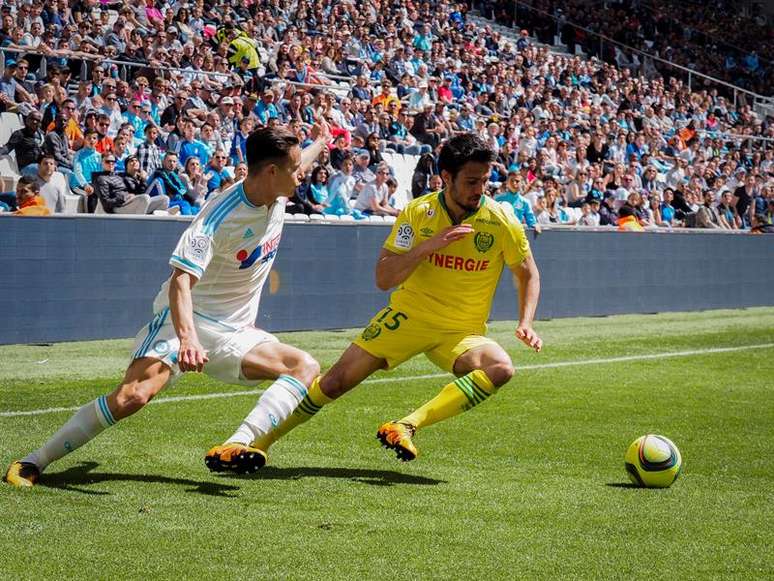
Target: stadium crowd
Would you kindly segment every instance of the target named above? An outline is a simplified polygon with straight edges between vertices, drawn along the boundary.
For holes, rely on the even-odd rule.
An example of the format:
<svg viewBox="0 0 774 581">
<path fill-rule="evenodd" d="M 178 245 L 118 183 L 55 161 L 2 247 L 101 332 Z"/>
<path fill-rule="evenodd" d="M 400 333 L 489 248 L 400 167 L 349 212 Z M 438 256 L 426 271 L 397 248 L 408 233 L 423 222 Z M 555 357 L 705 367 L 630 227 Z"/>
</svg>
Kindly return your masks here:
<svg viewBox="0 0 774 581">
<path fill-rule="evenodd" d="M 556 34 L 573 54 L 576 44 L 588 53 L 624 67 L 644 67 L 645 73 L 679 74 L 677 70 L 659 62 L 644 62 L 640 55 L 618 50 L 610 43 L 600 45 L 599 38 L 586 32 L 600 33 L 625 45 L 765 96 L 773 96 L 774 90 L 774 28 L 759 11 L 745 16 L 738 2 L 730 0 L 699 1 L 693 0 L 659 0 L 655 2 L 642 2 L 638 0 L 606 1 L 607 9 L 599 10 L 599 3 L 580 0 L 518 0 L 515 9 L 513 3 L 499 0 L 495 2 L 484 2 L 482 9 L 502 23 L 512 24 L 516 17 L 521 25 L 529 27 L 545 42 L 552 43 Z M 704 80 L 694 77 L 695 84 L 702 87 Z"/>
<path fill-rule="evenodd" d="M 285 124 L 306 144 L 314 123 L 329 123 L 334 140 L 288 205 L 289 213 L 395 216 L 402 206 L 390 153 L 419 156 L 410 186 L 414 198 L 442 188 L 435 157 L 440 143 L 454 133 L 470 131 L 482 134 L 499 154 L 490 181 L 490 195 L 507 204 L 530 227 L 554 223 L 639 229 L 644 227 L 767 228 L 774 214 L 774 148 L 761 139 L 745 140 L 731 136 L 774 137 L 774 124 L 743 102 L 736 107 L 716 91 L 692 91 L 679 79 L 639 73 L 634 67 L 564 54 L 534 45 L 525 30 L 514 41 L 467 18 L 467 4 L 399 0 L 291 2 L 287 0 L 180 2 L 161 0 L 130 4 L 85 0 L 14 0 L 3 5 L 0 39 L 5 59 L 0 84 L 0 110 L 22 114 L 24 126 L 11 134 L 0 154 L 12 154 L 21 176 L 15 192 L 0 195 L 5 208 L 33 215 L 63 210 L 65 193 L 80 194 L 85 212 L 195 214 L 205 200 L 246 175 L 245 139 L 256 126 Z"/>
</svg>

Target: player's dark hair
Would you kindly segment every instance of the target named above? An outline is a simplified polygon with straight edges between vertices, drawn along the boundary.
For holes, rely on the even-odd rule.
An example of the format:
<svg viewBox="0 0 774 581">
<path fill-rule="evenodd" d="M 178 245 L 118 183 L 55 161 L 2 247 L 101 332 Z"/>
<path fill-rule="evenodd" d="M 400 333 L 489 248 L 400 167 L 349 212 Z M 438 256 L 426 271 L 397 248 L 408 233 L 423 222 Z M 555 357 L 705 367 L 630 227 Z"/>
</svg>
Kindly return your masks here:
<svg viewBox="0 0 774 581">
<path fill-rule="evenodd" d="M 278 127 L 260 128 L 251 133 L 247 139 L 246 148 L 247 165 L 249 169 L 256 169 L 267 163 L 271 163 L 286 159 L 291 149 L 299 143 L 299 139 L 291 132 L 286 129 Z"/>
<path fill-rule="evenodd" d="M 440 152 L 438 160 L 438 167 L 440 171 L 447 170 L 454 179 L 465 163 L 471 162 L 478 163 L 492 163 L 496 158 L 494 150 L 482 139 L 478 135 L 471 133 L 465 133 L 456 136 L 448 140 L 443 146 Z"/>
</svg>

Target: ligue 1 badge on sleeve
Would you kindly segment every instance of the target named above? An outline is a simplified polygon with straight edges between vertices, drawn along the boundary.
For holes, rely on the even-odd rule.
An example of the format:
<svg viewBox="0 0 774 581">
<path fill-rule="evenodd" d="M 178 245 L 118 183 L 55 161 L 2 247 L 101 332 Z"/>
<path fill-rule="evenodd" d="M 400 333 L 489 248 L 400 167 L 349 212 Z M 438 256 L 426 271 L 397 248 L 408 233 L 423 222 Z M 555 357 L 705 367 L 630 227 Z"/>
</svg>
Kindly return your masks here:
<svg viewBox="0 0 774 581">
<path fill-rule="evenodd" d="M 412 227 L 408 224 L 404 224 L 399 227 L 395 240 L 395 246 L 399 248 L 406 249 L 410 249 L 413 243 L 414 239 L 414 232 Z"/>
<path fill-rule="evenodd" d="M 490 233 L 486 232 L 478 232 L 474 238 L 474 243 L 476 248 L 479 252 L 484 253 L 488 251 L 492 247 L 494 243 L 494 235 Z"/>
<path fill-rule="evenodd" d="M 203 258 L 205 255 L 210 242 L 209 238 L 207 236 L 199 235 L 191 238 L 190 243 L 190 248 L 194 256 L 198 258 Z"/>
</svg>

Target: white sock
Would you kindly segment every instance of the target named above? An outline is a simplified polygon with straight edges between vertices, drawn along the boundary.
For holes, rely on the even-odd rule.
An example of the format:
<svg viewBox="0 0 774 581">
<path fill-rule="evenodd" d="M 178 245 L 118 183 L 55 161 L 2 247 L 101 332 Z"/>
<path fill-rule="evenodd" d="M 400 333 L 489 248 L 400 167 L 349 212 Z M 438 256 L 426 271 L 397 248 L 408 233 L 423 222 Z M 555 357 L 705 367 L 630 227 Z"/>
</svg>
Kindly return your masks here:
<svg viewBox="0 0 774 581">
<path fill-rule="evenodd" d="M 262 394 L 254 408 L 248 415 L 234 434 L 225 443 L 238 443 L 249 446 L 258 436 L 266 434 L 289 417 L 307 394 L 307 388 L 297 379 L 288 375 L 282 375 Z"/>
<path fill-rule="evenodd" d="M 41 472 L 52 462 L 59 459 L 80 447 L 95 437 L 106 428 L 116 423 L 108 407 L 106 396 L 102 396 L 83 406 L 39 449 L 25 457 L 21 461 L 35 464 Z"/>
</svg>

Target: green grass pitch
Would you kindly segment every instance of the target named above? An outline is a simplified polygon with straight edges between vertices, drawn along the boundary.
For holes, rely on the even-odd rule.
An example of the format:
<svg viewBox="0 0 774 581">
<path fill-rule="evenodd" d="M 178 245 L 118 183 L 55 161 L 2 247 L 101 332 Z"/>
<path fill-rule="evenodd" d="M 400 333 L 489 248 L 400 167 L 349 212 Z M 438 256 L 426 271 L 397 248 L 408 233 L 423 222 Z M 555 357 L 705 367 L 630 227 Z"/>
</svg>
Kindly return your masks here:
<svg viewBox="0 0 774 581">
<path fill-rule="evenodd" d="M 506 346 L 521 371 L 500 393 L 475 410 L 419 432 L 416 440 L 421 454 L 415 462 L 403 465 L 379 447 L 374 435 L 379 422 L 401 416 L 434 395 L 446 380 L 424 357 L 417 357 L 391 374 L 381 374 L 329 407 L 270 450 L 270 466 L 247 478 L 209 474 L 203 463 L 203 452 L 229 435 L 255 403 L 256 395 L 189 399 L 150 406 L 48 469 L 41 486 L 24 492 L 0 484 L 0 578 L 370 579 L 771 578 L 774 574 L 774 473 L 771 450 L 774 434 L 774 307 L 731 311 L 555 320 L 535 324 L 545 341 L 544 352 L 535 355 L 512 339 L 513 323 L 493 323 L 489 333 Z M 59 411 L 24 416 L 7 415 L 11 411 L 74 407 L 114 388 L 127 362 L 129 340 L 2 348 L 0 361 L 0 460 L 4 465 L 42 443 L 73 412 Z M 622 464 L 625 448 L 644 433 L 660 433 L 674 440 L 684 456 L 684 472 L 669 490 L 632 489 Z M 344 349 L 355 331 L 283 334 L 282 339 L 309 351 L 327 368 Z M 204 376 L 187 376 L 158 398 L 244 391 L 245 387 L 222 385 Z"/>
</svg>

